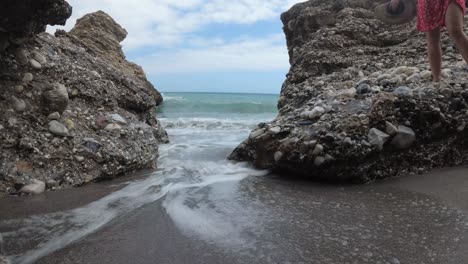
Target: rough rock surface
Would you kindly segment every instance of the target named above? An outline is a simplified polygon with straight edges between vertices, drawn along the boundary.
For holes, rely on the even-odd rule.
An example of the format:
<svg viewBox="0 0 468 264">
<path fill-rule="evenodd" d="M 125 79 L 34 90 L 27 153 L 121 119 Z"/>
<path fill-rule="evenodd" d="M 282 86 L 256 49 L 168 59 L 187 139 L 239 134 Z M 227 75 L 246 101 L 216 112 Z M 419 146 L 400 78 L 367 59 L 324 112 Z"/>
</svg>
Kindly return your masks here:
<svg viewBox="0 0 468 264">
<path fill-rule="evenodd" d="M 312 0 L 304 3 L 297 4 L 282 16 L 290 57 L 291 69 L 282 88 L 279 104 L 279 115 L 273 122 L 261 124 L 231 155 L 230 159 L 253 162 L 258 168 L 269 168 L 289 175 L 296 174 L 315 179 L 335 181 L 353 181 L 364 182 L 384 178 L 423 172 L 436 167 L 453 166 L 468 162 L 467 126 L 468 118 L 468 69 L 445 32 L 442 39 L 444 58 L 444 81 L 438 84 L 432 84 L 430 70 L 426 60 L 426 47 L 424 35 L 416 32 L 414 24 L 394 26 L 386 25 L 375 19 L 372 10 L 380 1 L 363 0 L 347 1 Z"/>
<path fill-rule="evenodd" d="M 7 48 L 11 42 L 16 44 L 21 43 L 35 34 L 45 31 L 45 27 L 48 25 L 64 25 L 66 21 L 72 14 L 72 7 L 64 0 L 2 0 L 0 3 L 0 52 Z"/>
<path fill-rule="evenodd" d="M 69 34 L 60 30 L 56 37 L 46 33 L 41 33 L 18 43 L 9 40 L 0 60 L 0 160 L 0 192 L 18 193 L 24 186 L 42 182 L 50 189 L 81 185 L 88 182 L 118 176 L 138 169 L 154 167 L 158 156 L 158 144 L 168 141 L 167 134 L 156 119 L 155 108 L 162 100 L 161 96 L 146 78 L 142 69 L 126 60 L 119 43 L 125 38 L 127 32 L 110 17 L 101 11 L 83 17 Z M 54 8 L 45 10 L 31 10 L 16 1 L 3 1 L 0 6 L 6 5 L 12 14 L 24 14 L 24 28 L 19 22 L 14 29 L 10 22 L 20 18 L 3 14 L 0 19 L 0 31 L 10 31 L 16 34 L 30 35 L 44 29 L 45 24 L 62 23 L 69 15 L 70 8 L 65 1 L 43 0 L 21 1 L 42 3 L 44 9 L 50 4 Z M 68 11 L 60 13 L 55 10 Z"/>
</svg>

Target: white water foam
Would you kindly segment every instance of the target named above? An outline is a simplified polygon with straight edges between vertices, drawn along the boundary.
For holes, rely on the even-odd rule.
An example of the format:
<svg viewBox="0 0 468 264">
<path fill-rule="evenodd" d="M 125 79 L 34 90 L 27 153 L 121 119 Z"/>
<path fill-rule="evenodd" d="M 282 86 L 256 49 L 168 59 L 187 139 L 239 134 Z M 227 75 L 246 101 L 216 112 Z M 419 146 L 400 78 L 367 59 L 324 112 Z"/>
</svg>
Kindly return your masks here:
<svg viewBox="0 0 468 264">
<path fill-rule="evenodd" d="M 228 222 L 233 219 L 232 212 L 243 210 L 238 203 L 226 204 L 225 208 L 214 212 L 209 209 L 209 205 L 201 203 L 197 209 L 187 207 L 187 200 L 210 186 L 223 186 L 226 191 L 223 195 L 232 195 L 224 201 L 234 199 L 235 190 L 238 182 L 249 176 L 255 176 L 266 175 L 265 171 L 254 170 L 246 164 L 237 164 L 230 162 L 225 159 L 229 153 L 249 132 L 249 124 L 218 120 L 184 120 L 179 128 L 168 131 L 171 136 L 172 144 L 161 146 L 160 170 L 143 180 L 132 182 L 125 187 L 107 196 L 84 207 L 69 211 L 35 216 L 25 219 L 19 219 L 0 222 L 0 227 L 4 230 L 13 230 L 2 234 L 5 243 L 15 243 L 14 248 L 30 248 L 27 252 L 8 257 L 14 263 L 33 263 L 40 258 L 71 244 L 96 231 L 114 219 L 131 211 L 158 200 L 164 198 L 164 206 L 171 217 L 179 228 L 186 233 L 199 236 L 206 241 L 226 241 L 225 237 L 230 237 L 230 242 L 238 244 L 245 244 L 241 231 L 240 226 L 245 226 L 252 219 L 244 219 L 237 217 L 235 222 Z M 202 125 L 194 127 L 186 126 L 192 122 L 211 122 L 215 124 L 211 130 Z M 167 124 L 180 122 L 172 120 L 163 120 Z M 232 124 L 231 128 L 227 131 L 225 124 Z M 213 191 L 207 195 L 214 196 Z M 216 199 L 222 200 L 220 196 Z"/>
</svg>

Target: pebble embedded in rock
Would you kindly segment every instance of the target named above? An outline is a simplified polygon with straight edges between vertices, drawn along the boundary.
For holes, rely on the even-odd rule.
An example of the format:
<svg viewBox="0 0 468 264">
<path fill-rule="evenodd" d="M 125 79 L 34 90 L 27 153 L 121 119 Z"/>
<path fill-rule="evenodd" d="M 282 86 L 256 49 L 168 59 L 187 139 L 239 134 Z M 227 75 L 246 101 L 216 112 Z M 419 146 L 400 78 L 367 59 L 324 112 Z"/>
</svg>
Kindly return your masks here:
<svg viewBox="0 0 468 264">
<path fill-rule="evenodd" d="M 83 141 L 83 146 L 91 152 L 93 153 L 97 153 L 102 147 L 102 144 L 97 141 L 93 138 L 84 138 Z"/>
<path fill-rule="evenodd" d="M 368 140 L 370 144 L 379 150 L 382 150 L 385 143 L 389 140 L 390 136 L 387 134 L 375 128 L 373 128 L 369 131 L 368 136 Z"/>
<path fill-rule="evenodd" d="M 43 107 L 49 111 L 52 112 L 57 112 L 62 113 L 66 110 L 69 101 L 68 92 L 65 86 L 59 83 L 53 83 L 49 88 L 48 86 L 48 90 L 42 93 L 42 97 Z"/>
<path fill-rule="evenodd" d="M 387 121 L 386 122 L 386 133 L 391 136 L 393 136 L 397 134 L 398 132 L 398 128 L 394 125 L 391 123 Z"/>
<path fill-rule="evenodd" d="M 421 78 L 425 80 L 430 80 L 432 77 L 432 72 L 427 70 L 426 70 L 422 72 L 421 73 Z"/>
<path fill-rule="evenodd" d="M 322 153 L 324 149 L 324 148 L 321 144 L 317 144 L 314 149 L 312 153 L 312 155 L 318 155 Z"/>
<path fill-rule="evenodd" d="M 24 100 L 17 98 L 14 96 L 12 96 L 11 99 L 12 104 L 14 109 L 19 112 L 22 112 L 26 110 L 27 106 Z"/>
<path fill-rule="evenodd" d="M 256 138 L 261 135 L 265 132 L 265 129 L 261 129 L 257 130 L 251 133 L 249 137 L 249 138 L 253 139 Z"/>
<path fill-rule="evenodd" d="M 405 86 L 399 86 L 401 87 L 396 88 L 393 92 L 396 96 L 402 98 L 413 97 L 413 92 L 409 87 Z"/>
<path fill-rule="evenodd" d="M 23 193 L 29 194 L 36 195 L 40 194 L 44 192 L 46 187 L 45 183 L 43 181 L 35 180 L 34 179 L 33 183 L 27 185 L 23 187 L 22 187 L 20 191 Z"/>
<path fill-rule="evenodd" d="M 280 151 L 276 151 L 278 152 L 275 152 L 274 157 L 274 159 L 277 163 L 282 158 L 284 154 Z"/>
<path fill-rule="evenodd" d="M 421 77 L 421 75 L 417 73 L 416 73 L 412 75 L 407 78 L 406 81 L 408 83 L 414 83 L 420 81 Z"/>
<path fill-rule="evenodd" d="M 339 93 L 338 96 L 344 99 L 347 98 L 352 98 L 356 96 L 357 92 L 358 91 L 354 88 L 350 88 L 345 90 L 344 90 Z"/>
<path fill-rule="evenodd" d="M 73 89 L 71 93 L 71 96 L 74 97 L 78 96 L 79 94 L 79 90 L 75 89 Z"/>
<path fill-rule="evenodd" d="M 27 65 L 29 61 L 28 54 L 28 53 L 25 49 L 21 49 L 21 48 L 16 51 L 15 56 L 18 63 L 22 65 Z"/>
<path fill-rule="evenodd" d="M 75 123 L 70 119 L 65 119 L 64 123 L 68 130 L 73 130 L 75 127 Z"/>
<path fill-rule="evenodd" d="M 55 112 L 51 114 L 48 116 L 49 121 L 50 120 L 56 120 L 60 119 L 60 114 L 57 112 Z"/>
<path fill-rule="evenodd" d="M 108 124 L 104 129 L 104 130 L 112 132 L 115 131 L 121 130 L 122 128 L 121 126 L 115 123 L 110 123 L 112 124 Z"/>
<path fill-rule="evenodd" d="M 82 162 L 86 159 L 84 157 L 80 156 L 74 156 L 75 160 L 78 162 Z"/>
<path fill-rule="evenodd" d="M 31 67 L 36 70 L 38 70 L 42 69 L 42 65 L 37 61 L 35 59 L 31 59 L 30 62 Z"/>
<path fill-rule="evenodd" d="M 28 83 L 26 82 L 30 82 L 33 81 L 34 77 L 32 73 L 25 73 L 23 77 L 22 81 Z"/>
<path fill-rule="evenodd" d="M 273 134 L 277 134 L 281 132 L 281 127 L 276 126 L 278 127 L 273 127 L 269 129 L 269 133 Z"/>
<path fill-rule="evenodd" d="M 382 74 L 378 76 L 376 80 L 378 82 L 379 82 L 386 79 L 390 79 L 392 76 L 389 74 Z"/>
<path fill-rule="evenodd" d="M 68 136 L 69 132 L 67 128 L 62 124 L 59 122 L 55 120 L 53 120 L 49 122 L 49 130 L 53 135 L 65 137 L 66 136 Z"/>
<path fill-rule="evenodd" d="M 353 145 L 353 142 L 351 138 L 350 137 L 346 137 L 343 141 L 344 144 L 349 145 Z"/>
<path fill-rule="evenodd" d="M 369 84 L 365 83 L 361 83 L 361 85 L 360 83 L 356 90 L 357 92 L 357 94 L 365 94 L 370 93 L 372 92 L 371 87 Z"/>
<path fill-rule="evenodd" d="M 34 52 L 33 55 L 34 60 L 36 60 L 39 64 L 43 64 L 42 65 L 47 63 L 47 61 L 45 57 L 46 56 L 44 56 L 38 52 Z"/>
<path fill-rule="evenodd" d="M 101 77 L 101 76 L 98 72 L 94 71 L 90 71 L 90 74 L 94 77 L 98 79 L 102 78 Z"/>
<path fill-rule="evenodd" d="M 325 157 L 325 161 L 328 162 L 335 160 L 336 159 L 332 156 L 328 154 L 326 154 Z"/>
<path fill-rule="evenodd" d="M 312 110 L 308 111 L 304 111 L 301 115 L 301 117 L 305 118 L 314 119 L 320 117 L 325 113 L 325 109 L 324 108 L 319 106 L 315 106 Z"/>
<path fill-rule="evenodd" d="M 400 149 L 406 149 L 412 146 L 416 139 L 416 136 L 414 131 L 410 128 L 409 127 L 400 125 L 398 128 L 398 132 L 392 141 L 392 145 Z"/>
<path fill-rule="evenodd" d="M 326 161 L 324 157 L 320 156 L 318 157 L 316 157 L 314 161 L 314 165 L 318 167 L 322 165 Z"/>
<path fill-rule="evenodd" d="M 111 114 L 110 116 L 112 120 L 118 123 L 123 124 L 127 124 L 126 120 L 120 115 L 118 114 Z"/>
<path fill-rule="evenodd" d="M 16 85 L 15 88 L 15 92 L 20 94 L 21 93 L 24 91 L 24 86 L 20 85 Z"/>
<path fill-rule="evenodd" d="M 443 69 L 441 72 L 442 77 L 444 78 L 448 78 L 452 75 L 452 71 L 449 69 Z"/>
</svg>

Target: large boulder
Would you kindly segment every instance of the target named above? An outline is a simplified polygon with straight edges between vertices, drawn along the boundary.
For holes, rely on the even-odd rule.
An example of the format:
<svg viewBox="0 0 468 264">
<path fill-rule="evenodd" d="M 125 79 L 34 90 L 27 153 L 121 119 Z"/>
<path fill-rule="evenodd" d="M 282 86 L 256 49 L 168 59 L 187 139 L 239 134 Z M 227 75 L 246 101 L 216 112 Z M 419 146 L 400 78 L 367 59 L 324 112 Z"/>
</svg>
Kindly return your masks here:
<svg viewBox="0 0 468 264">
<path fill-rule="evenodd" d="M 83 42 L 86 47 L 99 56 L 104 59 L 111 62 L 114 66 L 118 68 L 127 75 L 135 75 L 139 77 L 138 87 L 141 87 L 141 91 L 151 94 L 151 97 L 155 99 L 157 104 L 162 103 L 162 96 L 153 86 L 150 82 L 146 80 L 146 75 L 144 71 L 140 66 L 126 60 L 120 44 L 127 36 L 127 31 L 123 28 L 111 17 L 102 10 L 86 15 L 78 20 L 74 28 L 69 33 L 69 35 L 77 38 Z M 127 100 L 133 98 L 127 94 L 121 96 Z M 124 102 L 129 105 L 134 105 L 134 101 Z M 140 106 L 135 105 L 134 109 L 139 109 Z"/>
<path fill-rule="evenodd" d="M 282 15 L 290 58 L 291 67 L 281 91 L 279 102 L 279 115 L 273 122 L 261 124 L 229 157 L 234 160 L 253 162 L 257 167 L 271 169 L 289 176 L 296 174 L 312 179 L 367 182 L 376 179 L 423 172 L 436 167 L 459 165 L 468 162 L 467 128 L 468 114 L 468 86 L 465 81 L 468 76 L 465 62 L 455 51 L 447 36 L 443 36 L 445 81 L 436 85 L 432 84 L 426 56 L 426 45 L 424 35 L 416 32 L 414 23 L 396 26 L 386 25 L 375 18 L 372 9 L 382 1 L 360 0 L 349 1 L 333 0 L 314 0 L 298 4 Z"/>
<path fill-rule="evenodd" d="M 8 2 L 11 13 L 4 13 L 0 20 L 0 27 L 15 36 L 23 34 L 29 37 L 15 43 L 9 41 L 0 60 L 0 191 L 16 194 L 27 193 L 39 193 L 45 189 L 56 189 L 71 186 L 79 186 L 89 182 L 120 176 L 136 170 L 156 167 L 159 144 L 169 141 L 167 135 L 156 118 L 155 108 L 163 98 L 146 78 L 142 68 L 126 60 L 119 43 L 126 37 L 126 31 L 103 11 L 88 15 L 81 19 L 71 33 L 59 31 L 56 37 L 46 33 L 33 34 L 43 30 L 45 24 L 63 23 L 71 9 L 65 1 L 39 0 L 29 1 L 17 0 L 15 6 L 8 0 L 0 3 L 3 8 Z M 17 17 L 21 8 L 29 11 L 23 14 L 33 26 L 31 31 L 19 26 L 23 23 Z M 16 21 L 16 28 L 4 21 Z M 27 9 L 23 3 L 30 3 L 32 10 Z M 68 12 L 57 12 L 64 9 Z"/>
</svg>

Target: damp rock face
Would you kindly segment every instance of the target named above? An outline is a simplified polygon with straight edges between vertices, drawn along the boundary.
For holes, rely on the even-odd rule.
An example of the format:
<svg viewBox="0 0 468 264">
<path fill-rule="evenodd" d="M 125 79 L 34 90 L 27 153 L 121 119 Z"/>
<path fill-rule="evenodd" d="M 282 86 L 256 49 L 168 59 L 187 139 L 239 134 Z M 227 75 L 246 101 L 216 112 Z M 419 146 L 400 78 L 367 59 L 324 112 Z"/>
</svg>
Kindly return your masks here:
<svg viewBox="0 0 468 264">
<path fill-rule="evenodd" d="M 232 160 L 249 161 L 259 168 L 270 169 L 288 177 L 297 174 L 310 179 L 362 182 L 423 172 L 433 168 L 465 164 L 468 160 L 468 85 L 465 81 L 468 77 L 466 64 L 459 54 L 455 52 L 447 35 L 442 36 L 444 51 L 444 80 L 436 85 L 431 82 L 430 68 L 426 60 L 426 45 L 424 35 L 416 32 L 415 23 L 395 26 L 383 24 L 374 17 L 373 10 L 377 4 L 384 2 L 367 0 L 341 1 L 311 0 L 294 6 L 281 16 L 288 46 L 291 68 L 282 87 L 278 105 L 279 116 L 269 123 L 263 123 L 229 156 Z M 274 129 L 276 133 L 268 133 Z"/>
<path fill-rule="evenodd" d="M 63 24 L 71 13 L 71 6 L 64 0 L 4 0 L 0 4 L 0 58 L 0 192 L 37 194 L 46 189 L 57 189 L 72 186 L 80 186 L 88 182 L 120 176 L 136 170 L 155 167 L 158 156 L 158 146 L 168 141 L 167 135 L 157 119 L 155 107 L 163 102 L 161 95 L 147 79 L 142 68 L 126 60 L 120 44 L 126 38 L 127 32 L 108 15 L 101 11 L 87 15 L 78 21 L 76 27 L 69 32 L 59 31 L 56 37 L 44 32 L 46 25 Z"/>
</svg>

